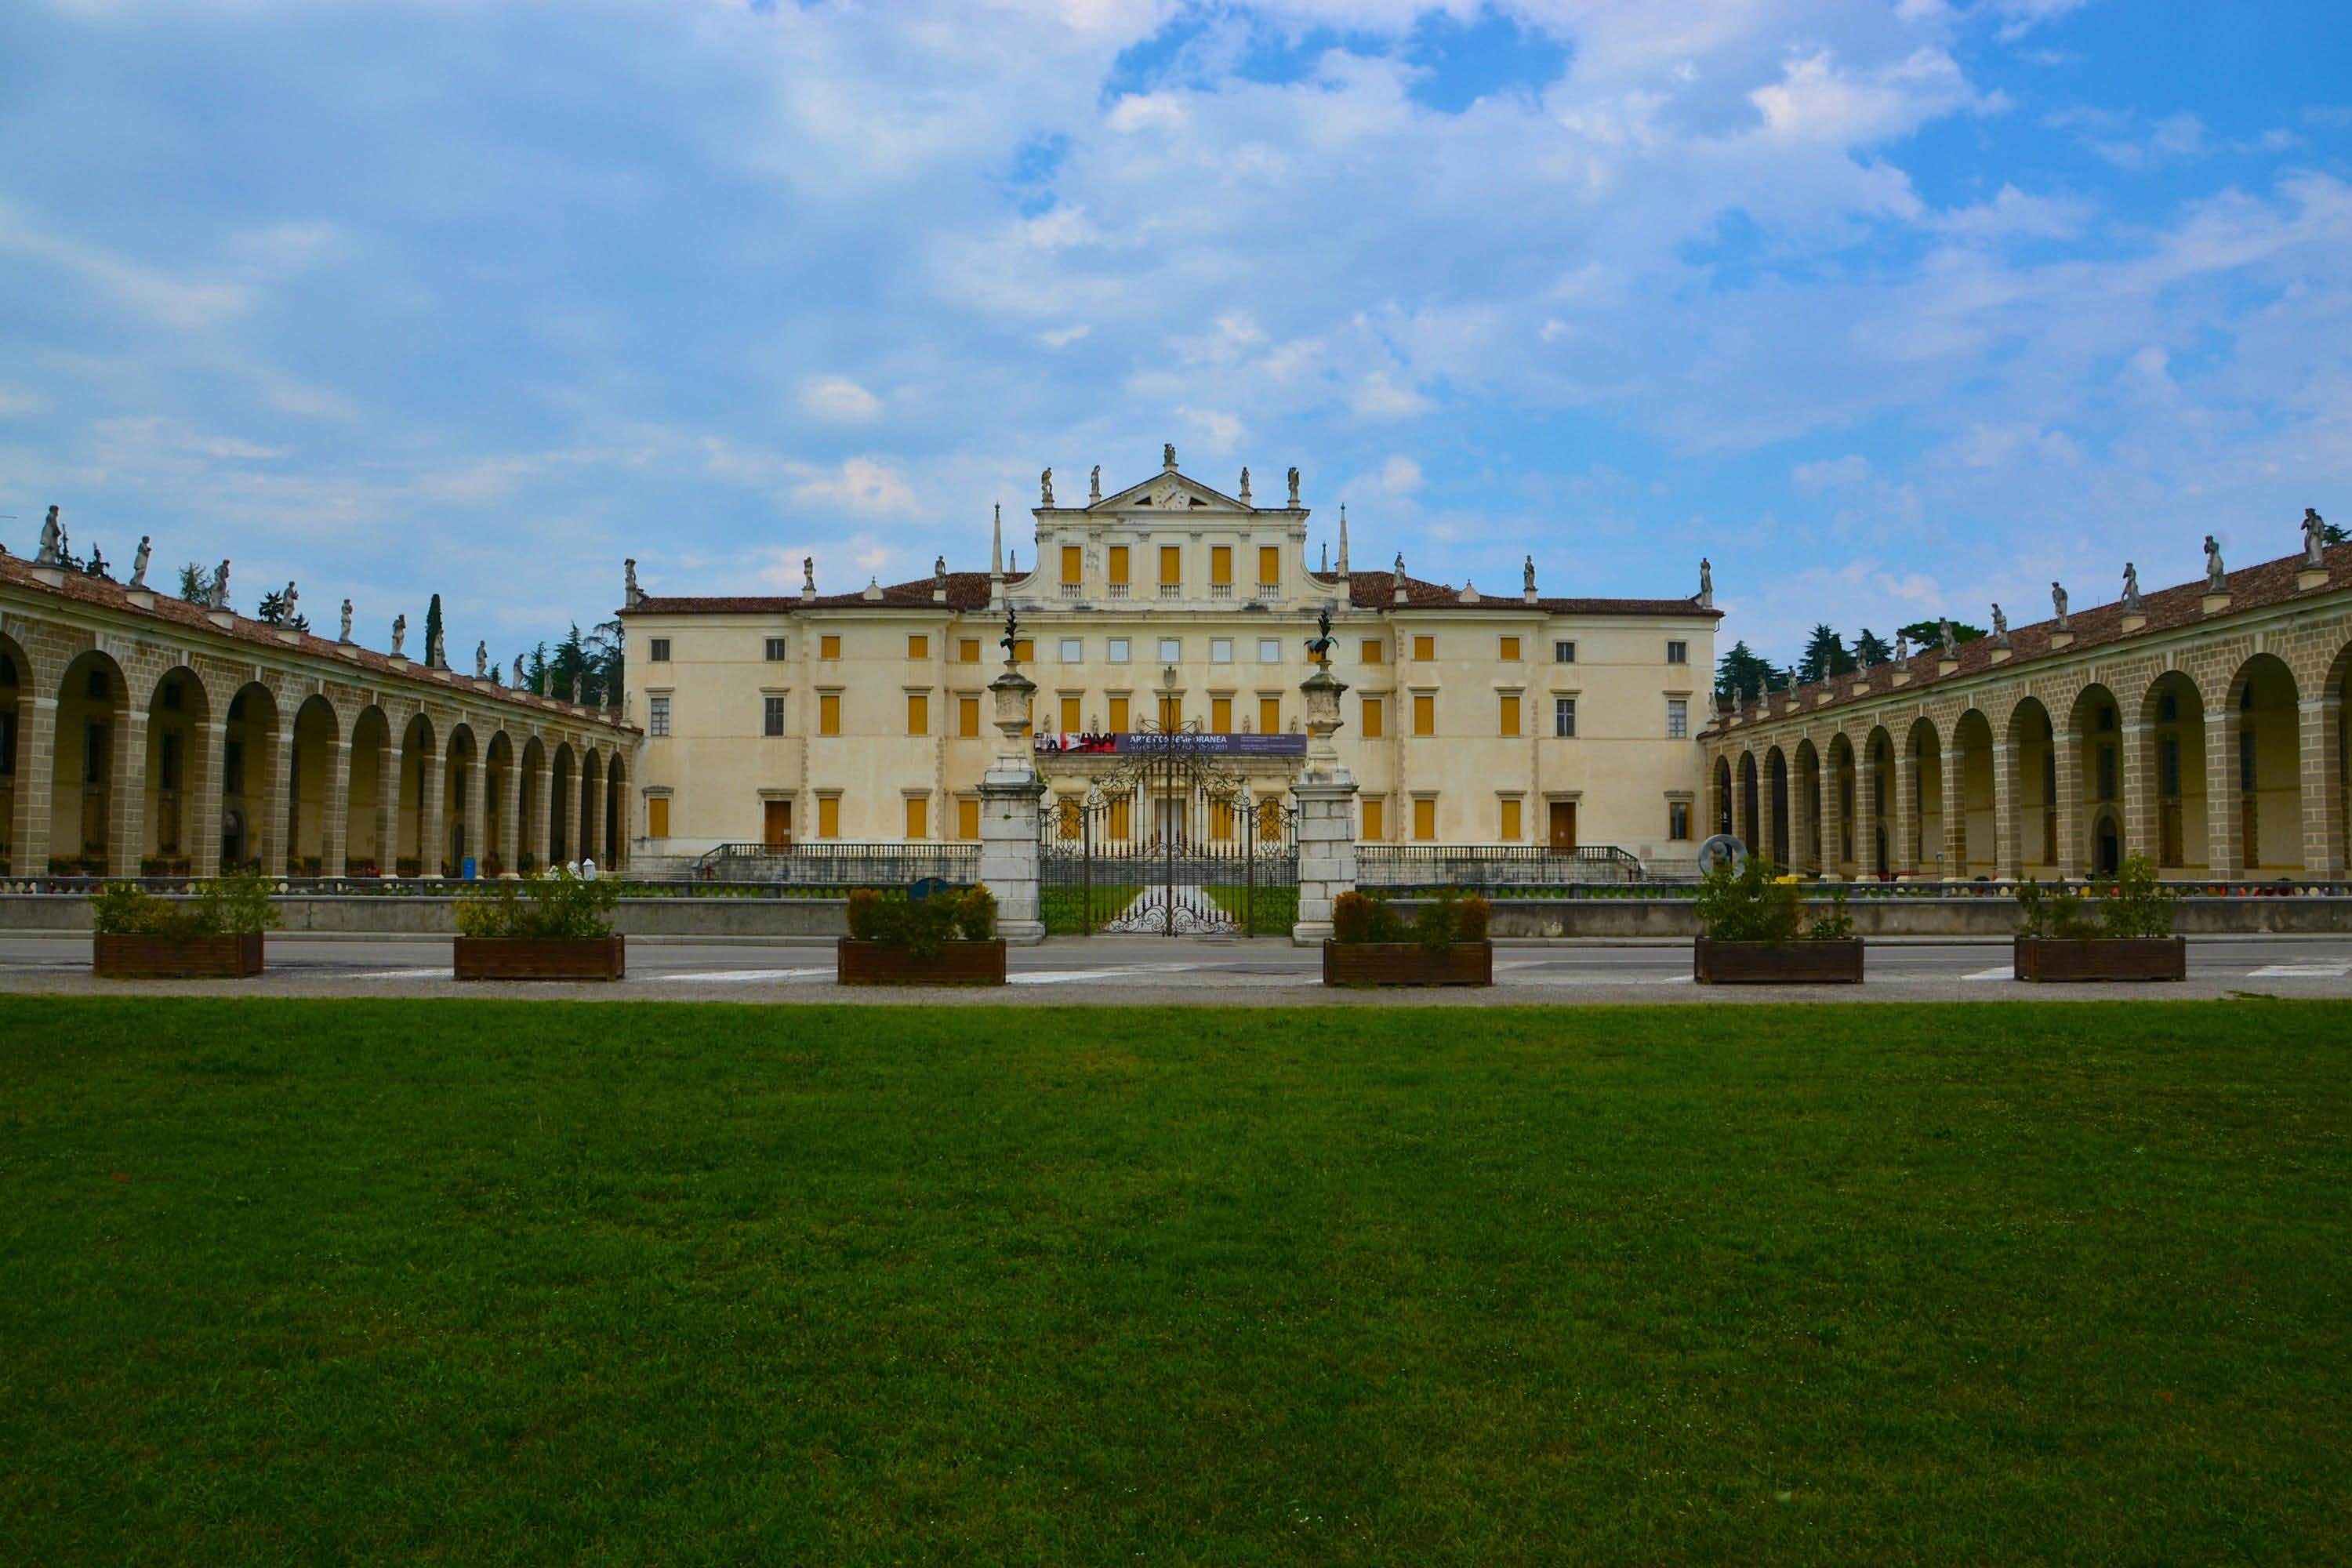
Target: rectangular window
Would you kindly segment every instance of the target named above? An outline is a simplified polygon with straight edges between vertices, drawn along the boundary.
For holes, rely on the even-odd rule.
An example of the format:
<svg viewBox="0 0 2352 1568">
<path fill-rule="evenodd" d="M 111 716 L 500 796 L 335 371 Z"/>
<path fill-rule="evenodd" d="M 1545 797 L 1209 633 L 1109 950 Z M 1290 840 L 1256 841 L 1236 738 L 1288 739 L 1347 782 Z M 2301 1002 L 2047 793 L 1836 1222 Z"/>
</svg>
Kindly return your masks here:
<svg viewBox="0 0 2352 1568">
<path fill-rule="evenodd" d="M 1554 733 L 1557 738 L 1575 738 L 1577 731 L 1577 700 L 1570 697 L 1556 697 L 1554 703 Z"/>
<path fill-rule="evenodd" d="M 1281 660 L 1281 644 L 1278 638 L 1259 638 L 1257 646 L 1257 662 L 1264 664 L 1279 664 Z"/>
<path fill-rule="evenodd" d="M 662 839 L 668 837 L 669 799 L 666 796 L 654 796 L 647 799 L 647 832 L 650 838 Z"/>
<path fill-rule="evenodd" d="M 841 656 L 841 637 L 837 634 L 824 634 L 820 636 L 820 658 L 825 660 L 837 660 Z"/>
<path fill-rule="evenodd" d="M 1211 641 L 1211 661 L 1214 664 L 1229 664 L 1234 662 L 1234 639 L 1213 637 Z"/>
<path fill-rule="evenodd" d="M 649 734 L 654 737 L 667 737 L 670 732 L 670 698 L 667 695 L 655 695 L 649 698 Z M 229 793 L 239 793 L 233 788 Z"/>
<path fill-rule="evenodd" d="M 921 840 L 928 837 L 928 798 L 921 796 L 908 796 L 905 801 L 905 837 L 909 840 Z"/>
<path fill-rule="evenodd" d="M 787 657 L 787 639 L 781 637 L 769 637 L 764 639 L 765 652 L 765 659 L 770 662 L 783 662 Z"/>
<path fill-rule="evenodd" d="M 907 694 L 907 733 L 910 736 L 923 736 L 929 734 L 929 698 L 927 693 L 911 692 Z"/>
<path fill-rule="evenodd" d="M 649 662 L 662 663 L 670 662 L 670 639 L 666 637 L 649 638 L 648 652 Z"/>
<path fill-rule="evenodd" d="M 977 738 L 980 732 L 980 700 L 977 697 L 963 696 L 958 698 L 958 736 L 964 738 Z"/>
<path fill-rule="evenodd" d="M 1691 824 L 1692 811 L 1691 803 L 1685 801 L 1670 801 L 1669 805 L 1668 837 L 1670 840 L 1678 841 L 1687 840 L 1692 837 Z"/>
<path fill-rule="evenodd" d="M 1412 698 L 1413 733 L 1418 736 L 1434 735 L 1434 699 L 1432 693 L 1417 693 Z"/>
<path fill-rule="evenodd" d="M 1666 643 L 1666 662 L 1671 665 L 1686 665 L 1688 661 L 1688 646 L 1685 641 L 1673 640 Z"/>
<path fill-rule="evenodd" d="M 1412 803 L 1413 838 L 1417 841 L 1433 841 L 1436 836 L 1435 801 L 1434 797 L 1416 797 Z"/>
<path fill-rule="evenodd" d="M 1365 841 L 1379 842 L 1385 840 L 1385 801 L 1383 796 L 1365 796 L 1362 803 L 1362 837 Z"/>
<path fill-rule="evenodd" d="M 837 736 L 841 731 L 841 697 L 839 693 L 824 693 L 820 695 L 820 735 Z"/>
<path fill-rule="evenodd" d="M 1159 582 L 1165 586 L 1181 584 L 1181 552 L 1180 545 L 1162 545 L 1159 553 Z"/>
<path fill-rule="evenodd" d="M 1577 645 L 1575 640 L 1555 640 L 1553 657 L 1556 663 L 1577 663 Z"/>
<path fill-rule="evenodd" d="M 920 660 L 929 658 L 929 639 L 927 635 L 908 635 L 907 641 L 907 658 L 911 660 Z"/>
<path fill-rule="evenodd" d="M 1376 665 L 1384 662 L 1385 651 L 1383 643 L 1377 639 L 1364 639 L 1360 646 L 1360 659 L 1364 664 Z"/>
<path fill-rule="evenodd" d="M 1126 587 L 1129 583 L 1129 547 L 1124 544 L 1108 546 L 1108 579 L 1110 584 Z"/>
<path fill-rule="evenodd" d="M 1108 700 L 1109 731 L 1114 733 L 1125 733 L 1129 731 L 1129 699 L 1124 695 L 1117 695 Z"/>
<path fill-rule="evenodd" d="M 1363 737 L 1368 740 L 1377 740 L 1384 737 L 1384 701 L 1382 698 L 1367 696 L 1361 700 L 1361 726 Z"/>
<path fill-rule="evenodd" d="M 1280 582 L 1280 551 L 1278 546 L 1260 546 L 1259 551 L 1258 578 L 1261 587 L 1270 592 L 1277 588 Z"/>
<path fill-rule="evenodd" d="M 786 697 L 780 695 L 765 695 L 763 699 L 763 734 L 769 738 L 782 737 L 786 732 Z"/>
<path fill-rule="evenodd" d="M 981 834 L 980 802 L 976 799 L 960 799 L 957 803 L 959 838 L 967 841 L 978 840 Z"/>
<path fill-rule="evenodd" d="M 1519 660 L 1521 639 L 1515 636 L 1506 636 L 1499 638 L 1499 658 L 1504 662 L 1516 662 Z"/>
<path fill-rule="evenodd" d="M 1212 698 L 1211 724 L 1212 732 L 1219 734 L 1228 734 L 1232 732 L 1233 710 L 1233 700 L 1226 696 L 1216 696 Z"/>
<path fill-rule="evenodd" d="M 1130 661 L 1130 643 L 1128 637 L 1110 637 L 1108 644 L 1108 661 L 1116 664 L 1123 664 Z"/>
<path fill-rule="evenodd" d="M 1506 797 L 1500 800 L 1499 838 L 1507 844 L 1517 842 L 1522 837 L 1522 801 L 1516 797 Z"/>
<path fill-rule="evenodd" d="M 963 638 L 959 641 L 959 661 L 967 664 L 978 664 L 981 660 L 981 641 L 977 638 Z"/>
<path fill-rule="evenodd" d="M 1412 657 L 1415 662 L 1429 662 L 1433 660 L 1433 636 L 1417 634 L 1412 640 Z"/>
<path fill-rule="evenodd" d="M 1270 734 L 1280 733 L 1282 730 L 1281 710 L 1281 700 L 1277 697 L 1263 697 L 1259 698 L 1258 726 L 1260 733 Z"/>
<path fill-rule="evenodd" d="M 1083 661 L 1083 639 L 1076 637 L 1058 638 L 1058 658 L 1062 664 L 1076 664 Z"/>
<path fill-rule="evenodd" d="M 1082 583 L 1083 550 L 1080 545 L 1066 544 L 1060 549 L 1060 582 L 1066 585 L 1077 585 Z"/>
<path fill-rule="evenodd" d="M 1211 584 L 1231 587 L 1233 580 L 1233 552 L 1230 545 L 1217 545 L 1211 548 Z M 1163 575 L 1163 581 L 1171 580 Z"/>
<path fill-rule="evenodd" d="M 1076 695 L 1064 695 L 1060 700 L 1060 728 L 1064 733 L 1077 733 L 1083 730 L 1082 716 L 1082 697 Z"/>
<path fill-rule="evenodd" d="M 1164 637 L 1159 640 L 1159 658 L 1164 664 L 1172 664 L 1181 662 L 1181 639 Z"/>
<path fill-rule="evenodd" d="M 1504 693 L 1498 695 L 1498 735 L 1505 737 L 1517 737 L 1521 732 L 1521 700 L 1517 693 Z"/>
<path fill-rule="evenodd" d="M 837 795 L 826 795 L 818 797 L 818 814 L 817 835 L 822 839 L 837 839 L 840 836 L 840 800 Z"/>
<path fill-rule="evenodd" d="M 1688 701 L 1685 699 L 1675 698 L 1667 700 L 1666 713 L 1666 734 L 1669 739 L 1686 739 L 1688 731 Z"/>
</svg>

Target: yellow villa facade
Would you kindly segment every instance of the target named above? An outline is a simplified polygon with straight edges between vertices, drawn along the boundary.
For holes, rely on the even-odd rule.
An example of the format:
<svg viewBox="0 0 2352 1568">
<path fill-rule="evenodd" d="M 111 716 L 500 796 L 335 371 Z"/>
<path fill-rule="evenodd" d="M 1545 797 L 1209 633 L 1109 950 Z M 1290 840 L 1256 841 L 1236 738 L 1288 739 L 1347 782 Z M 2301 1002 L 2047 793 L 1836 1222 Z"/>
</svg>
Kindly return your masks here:
<svg viewBox="0 0 2352 1568">
<path fill-rule="evenodd" d="M 2352 546 L 2326 546 L 2316 513 L 2306 515 L 2305 552 L 2230 573 L 2210 540 L 2207 579 L 2139 595 L 2133 573 L 2123 600 L 2021 627 L 1791 690 L 1719 713 L 1706 733 L 1710 828 L 1736 835 L 1780 865 L 1832 877 L 1963 879 L 2075 877 L 2112 870 L 2125 855 L 2146 854 L 2166 878 L 2181 880 L 2344 879 L 2348 766 L 2342 715 L 2352 670 Z"/>
<path fill-rule="evenodd" d="M 1261 799 L 1280 797 L 1297 776 L 1305 742 L 1300 686 L 1320 613 L 1332 616 L 1333 673 L 1347 684 L 1338 750 L 1357 783 L 1357 836 L 1370 843 L 1612 845 L 1652 863 L 1689 863 L 1703 777 L 1696 735 L 1707 701 L 1717 616 L 1708 594 L 1650 600 L 1544 596 L 1529 563 L 1517 591 L 1496 596 L 1387 571 L 1352 571 L 1343 519 L 1336 563 L 1312 564 L 1295 480 L 1279 506 L 1222 492 L 1180 472 L 1170 451 L 1158 476 L 1106 496 L 1097 469 L 1084 504 L 1058 505 L 1045 474 L 1025 570 L 995 542 L 989 572 L 951 572 L 847 594 L 819 595 L 811 563 L 798 596 L 636 596 L 624 608 L 630 714 L 643 724 L 641 849 L 653 856 L 696 856 L 720 845 L 977 840 L 982 780 L 998 746 L 986 687 L 1003 668 L 1006 613 L 1016 616 L 1019 669 L 1035 684 L 1030 743 L 1051 803 L 1087 793 L 1123 734 L 1181 726 L 1215 738 L 1222 766 Z M 1232 830 L 1220 807 L 1205 801 L 1113 814 L 1113 831 L 1208 838 Z"/>
</svg>

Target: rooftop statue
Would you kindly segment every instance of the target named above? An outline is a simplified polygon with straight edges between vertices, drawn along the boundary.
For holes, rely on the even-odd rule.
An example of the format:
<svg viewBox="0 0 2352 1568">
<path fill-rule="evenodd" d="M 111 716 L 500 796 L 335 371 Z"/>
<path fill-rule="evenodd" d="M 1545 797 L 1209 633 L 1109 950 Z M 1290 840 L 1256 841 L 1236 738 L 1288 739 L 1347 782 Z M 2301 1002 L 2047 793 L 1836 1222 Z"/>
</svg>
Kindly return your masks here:
<svg viewBox="0 0 2352 1568">
<path fill-rule="evenodd" d="M 1102 499 L 1101 483 L 1101 466 L 1097 464 L 1091 469 L 1089 498 L 1090 501 L 1098 501 Z"/>
<path fill-rule="evenodd" d="M 1040 479 L 1041 491 L 1041 503 L 1044 507 L 1052 508 L 1055 504 L 1053 487 L 1053 469 L 1049 467 L 1042 470 Z"/>
<path fill-rule="evenodd" d="M 341 602 L 340 609 L 340 620 L 339 641 L 348 644 L 352 641 L 352 629 L 353 618 L 353 603 L 347 595 Z"/>
<path fill-rule="evenodd" d="M 1299 497 L 1300 479 L 1299 470 L 1295 465 L 1288 468 L 1287 476 L 1288 492 L 1288 505 L 1295 510 L 1299 506 Z"/>
<path fill-rule="evenodd" d="M 60 508 L 53 504 L 48 508 L 40 537 L 36 563 L 45 565 L 60 563 L 63 558 L 65 544 L 65 533 L 59 520 Z"/>
<path fill-rule="evenodd" d="M 2143 607 L 2140 587 L 2135 564 L 2127 562 L 2124 571 L 2124 588 L 2120 603 L 2122 609 L 2127 612 L 2139 612 Z"/>
<path fill-rule="evenodd" d="M 1163 468 L 1168 470 L 1174 470 L 1179 466 L 1175 448 L 1172 443 L 1163 443 Z"/>
<path fill-rule="evenodd" d="M 1525 558 L 1523 564 L 1523 591 L 1528 595 L 1533 595 L 1537 590 L 1536 573 L 1531 553 Z"/>
<path fill-rule="evenodd" d="M 1239 499 L 1245 504 L 1249 504 L 1251 500 L 1250 473 L 1247 467 L 1244 465 L 1240 474 Z"/>
<path fill-rule="evenodd" d="M 231 563 L 225 557 L 215 569 L 210 591 L 209 602 L 210 607 L 215 610 L 227 610 L 229 606 L 228 586 Z"/>
<path fill-rule="evenodd" d="M 392 626 L 391 639 L 391 656 L 396 658 L 403 658 L 404 639 L 407 623 L 404 613 L 396 615 Z"/>
<path fill-rule="evenodd" d="M 2204 540 L 2207 579 L 2207 592 L 2218 594 L 2227 592 L 2227 580 L 2221 552 L 2215 536 L 2208 533 Z"/>
<path fill-rule="evenodd" d="M 134 555 L 133 573 L 128 585 L 134 589 L 143 589 L 152 554 L 152 536 L 142 536 Z"/>
<path fill-rule="evenodd" d="M 1939 646 L 1946 654 L 1951 653 L 1957 647 L 1956 633 L 1948 616 L 1938 616 L 1937 631 Z"/>
<path fill-rule="evenodd" d="M 2007 619 L 1997 602 L 1991 605 L 1992 638 L 1997 646 L 2007 646 L 2009 642 L 2009 630 Z"/>
<path fill-rule="evenodd" d="M 637 578 L 635 559 L 625 559 L 625 605 L 633 608 L 638 605 L 644 598 Z"/>
<path fill-rule="evenodd" d="M 2058 581 L 2053 580 L 2051 586 L 2057 629 L 2063 631 L 2069 629 L 2069 596 Z"/>
<path fill-rule="evenodd" d="M 478 641 L 476 655 L 476 679 L 487 679 L 488 674 L 488 658 L 486 641 Z"/>
<path fill-rule="evenodd" d="M 1700 565 L 1700 584 L 1697 599 L 1701 607 L 1713 608 L 1713 587 L 1710 560 L 1703 556 Z"/>
<path fill-rule="evenodd" d="M 2302 523 L 2305 567 L 2325 567 L 2326 525 L 2323 518 L 2312 508 L 2307 507 Z"/>
</svg>

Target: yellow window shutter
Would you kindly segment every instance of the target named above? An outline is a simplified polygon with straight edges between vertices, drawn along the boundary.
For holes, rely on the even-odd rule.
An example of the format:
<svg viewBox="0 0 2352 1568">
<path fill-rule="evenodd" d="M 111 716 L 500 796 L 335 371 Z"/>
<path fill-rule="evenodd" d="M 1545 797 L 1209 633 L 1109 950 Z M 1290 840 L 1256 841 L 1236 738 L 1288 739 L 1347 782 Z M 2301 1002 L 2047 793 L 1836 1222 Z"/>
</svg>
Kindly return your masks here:
<svg viewBox="0 0 2352 1568">
<path fill-rule="evenodd" d="M 1211 558 L 1211 581 L 1213 585 L 1230 585 L 1232 582 L 1232 547 L 1227 545 L 1212 546 Z"/>
<path fill-rule="evenodd" d="M 1115 733 L 1128 732 L 1129 729 L 1129 699 L 1123 695 L 1109 699 L 1109 730 Z"/>
<path fill-rule="evenodd" d="M 1082 582 L 1083 550 L 1079 545 L 1063 545 L 1061 549 L 1061 570 L 1060 582 L 1066 584 L 1076 584 Z"/>
<path fill-rule="evenodd" d="M 1129 548 L 1125 545 L 1109 546 L 1108 560 L 1108 579 L 1111 584 L 1125 585 L 1129 583 Z"/>
</svg>

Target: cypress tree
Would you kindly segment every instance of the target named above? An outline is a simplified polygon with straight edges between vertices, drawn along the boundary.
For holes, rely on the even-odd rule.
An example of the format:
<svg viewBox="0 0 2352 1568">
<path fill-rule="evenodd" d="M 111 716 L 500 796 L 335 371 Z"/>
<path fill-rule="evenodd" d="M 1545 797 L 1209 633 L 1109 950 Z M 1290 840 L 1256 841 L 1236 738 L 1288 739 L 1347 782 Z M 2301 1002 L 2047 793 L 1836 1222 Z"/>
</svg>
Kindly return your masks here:
<svg viewBox="0 0 2352 1568">
<path fill-rule="evenodd" d="M 425 633 L 426 661 L 429 668 L 446 668 L 446 658 L 443 643 L 443 617 L 441 597 L 436 592 L 431 597 L 425 617 Z"/>
</svg>

